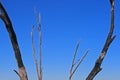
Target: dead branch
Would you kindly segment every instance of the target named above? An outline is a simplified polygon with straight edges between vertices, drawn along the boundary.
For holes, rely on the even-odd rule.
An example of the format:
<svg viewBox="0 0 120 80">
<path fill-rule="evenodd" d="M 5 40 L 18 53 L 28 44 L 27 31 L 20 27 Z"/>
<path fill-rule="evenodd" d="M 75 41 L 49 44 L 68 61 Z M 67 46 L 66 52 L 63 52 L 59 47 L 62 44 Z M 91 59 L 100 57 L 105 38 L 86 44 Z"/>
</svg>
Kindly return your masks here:
<svg viewBox="0 0 120 80">
<path fill-rule="evenodd" d="M 94 77 L 102 70 L 101 66 L 103 59 L 104 59 L 108 49 L 110 45 L 115 38 L 117 36 L 111 36 L 113 35 L 114 27 L 114 0 L 110 0 L 111 6 L 111 25 L 109 33 L 107 37 L 106 42 L 104 46 L 98 59 L 97 59 L 93 69 L 92 69 L 90 73 L 86 79 L 87 80 L 93 80 Z"/>
<path fill-rule="evenodd" d="M 78 42 L 76 48 L 72 62 L 72 64 L 70 70 L 69 80 L 71 80 L 71 78 L 73 74 L 72 73 L 75 61 L 76 56 L 80 42 Z"/>
<path fill-rule="evenodd" d="M 79 59 L 75 64 L 75 60 L 78 49 L 80 43 L 79 41 L 76 47 L 76 48 L 72 62 L 72 64 L 70 70 L 69 80 L 71 80 L 71 79 L 73 75 L 76 71 L 80 65 L 83 61 L 87 54 L 88 54 L 89 50 L 86 51 L 86 52 L 81 59 Z M 75 67 L 75 65 L 76 65 L 76 66 Z M 73 70 L 73 68 L 74 68 L 74 69 Z"/>
<path fill-rule="evenodd" d="M 40 38 L 40 80 L 42 80 L 42 37 L 41 26 L 39 22 L 38 26 L 38 30 Z"/>
<path fill-rule="evenodd" d="M 34 60 L 36 66 L 36 70 L 38 78 L 38 80 L 40 80 L 39 71 L 38 66 L 38 62 L 36 56 L 36 54 L 34 46 L 34 27 L 33 25 L 31 34 L 32 40 L 32 48 Z"/>
<path fill-rule="evenodd" d="M 19 74 L 20 80 L 28 80 L 28 79 L 25 67 L 24 66 L 22 59 L 21 54 L 17 40 L 15 32 L 14 32 L 12 24 L 10 19 L 7 13 L 1 3 L 0 1 L 0 17 L 3 21 L 8 32 L 12 45 L 12 46 L 14 50 L 15 56 L 17 63 L 19 71 Z"/>
<path fill-rule="evenodd" d="M 42 80 L 42 37 L 41 24 L 40 20 L 41 21 L 40 15 L 39 13 L 37 17 L 36 20 L 37 18 L 38 30 L 40 41 L 40 46 L 39 44 L 40 48 L 40 80 Z"/>
<path fill-rule="evenodd" d="M 32 38 L 32 48 L 33 52 L 34 60 L 36 66 L 37 76 L 38 76 L 38 80 L 42 80 L 42 38 L 41 25 L 40 21 L 39 14 L 37 14 L 36 9 L 35 7 L 34 11 L 35 9 L 36 19 L 37 24 L 38 28 L 38 31 L 40 39 L 40 46 L 39 44 L 40 48 L 40 68 L 38 68 L 38 64 L 36 56 L 36 54 L 34 46 L 34 36 L 33 38 L 34 32 L 34 26 L 33 26 L 31 34 Z M 40 70 L 40 71 L 39 72 L 39 70 Z"/>
</svg>

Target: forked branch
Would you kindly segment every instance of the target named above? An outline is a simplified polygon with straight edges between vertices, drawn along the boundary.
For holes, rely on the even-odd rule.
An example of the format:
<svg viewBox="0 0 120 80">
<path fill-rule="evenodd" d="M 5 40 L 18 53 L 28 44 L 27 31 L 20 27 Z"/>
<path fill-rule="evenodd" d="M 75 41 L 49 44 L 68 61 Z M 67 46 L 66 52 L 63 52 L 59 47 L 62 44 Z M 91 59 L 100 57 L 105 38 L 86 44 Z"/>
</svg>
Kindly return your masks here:
<svg viewBox="0 0 120 80">
<path fill-rule="evenodd" d="M 72 64 L 70 70 L 69 80 L 71 80 L 71 79 L 73 75 L 76 71 L 86 56 L 88 54 L 89 50 L 87 50 L 85 54 L 84 53 L 83 57 L 76 62 L 75 61 L 76 56 L 79 46 L 80 42 L 79 41 L 76 47 L 76 48 L 72 62 Z"/>
<path fill-rule="evenodd" d="M 110 30 L 107 37 L 106 42 L 104 46 L 98 59 L 97 59 L 93 69 L 92 69 L 90 73 L 86 79 L 87 80 L 93 80 L 94 77 L 102 70 L 101 66 L 103 59 L 104 59 L 108 49 L 110 45 L 115 38 L 117 36 L 111 36 L 113 35 L 114 27 L 114 0 L 110 0 L 111 6 L 111 25 Z"/>
<path fill-rule="evenodd" d="M 38 61 L 37 61 L 35 49 L 34 44 L 34 27 L 33 25 L 31 34 L 32 40 L 32 48 L 34 60 L 36 68 L 36 69 L 38 80 L 40 80 L 39 70 L 38 65 Z"/>
<path fill-rule="evenodd" d="M 11 40 L 12 46 L 14 50 L 15 56 L 17 63 L 19 71 L 20 72 L 14 71 L 18 73 L 16 74 L 19 74 L 20 80 L 28 80 L 27 74 L 22 60 L 21 54 L 17 40 L 15 32 L 14 32 L 12 24 L 10 19 L 7 13 L 1 3 L 0 1 L 0 17 L 3 21 L 8 32 L 10 40 Z"/>
<path fill-rule="evenodd" d="M 34 60 L 36 67 L 37 77 L 38 75 L 38 80 L 42 80 L 42 37 L 41 26 L 40 22 L 39 13 L 38 15 L 35 8 L 36 18 L 38 29 L 38 31 L 40 39 L 40 46 L 39 44 L 40 48 L 40 68 L 38 68 L 38 64 L 36 56 L 36 54 L 34 46 L 34 26 L 33 26 L 31 34 L 32 40 L 32 47 Z"/>
</svg>

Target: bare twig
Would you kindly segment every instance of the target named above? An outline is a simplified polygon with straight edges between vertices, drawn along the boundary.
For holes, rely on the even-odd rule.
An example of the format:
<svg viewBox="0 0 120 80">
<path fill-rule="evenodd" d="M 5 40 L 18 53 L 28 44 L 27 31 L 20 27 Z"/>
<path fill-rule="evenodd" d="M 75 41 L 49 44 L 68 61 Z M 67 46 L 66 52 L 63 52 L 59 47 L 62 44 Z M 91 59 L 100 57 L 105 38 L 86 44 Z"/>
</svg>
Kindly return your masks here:
<svg viewBox="0 0 120 80">
<path fill-rule="evenodd" d="M 41 26 L 41 22 L 40 13 L 37 14 L 37 11 L 36 13 L 36 20 L 38 28 L 38 30 L 40 41 L 40 46 L 39 44 L 40 48 L 40 73 L 39 71 L 40 80 L 42 80 L 42 35 Z"/>
<path fill-rule="evenodd" d="M 38 26 L 38 30 L 40 38 L 40 80 L 42 80 L 42 37 L 41 26 L 39 22 Z"/>
<path fill-rule="evenodd" d="M 94 77 L 102 70 L 101 66 L 103 59 L 104 59 L 108 49 L 110 45 L 115 38 L 117 36 L 111 36 L 113 35 L 114 27 L 114 0 L 110 0 L 111 6 L 111 25 L 109 33 L 107 37 L 106 43 L 105 44 L 98 59 L 97 59 L 93 69 L 92 69 L 90 73 L 86 79 L 87 80 L 93 80 Z"/>
<path fill-rule="evenodd" d="M 42 36 L 41 25 L 41 21 L 40 14 L 36 14 L 36 18 L 38 29 L 39 36 L 40 40 L 40 46 L 39 44 L 40 48 L 40 74 L 39 72 L 40 76 L 40 80 L 42 80 Z"/>
<path fill-rule="evenodd" d="M 32 48 L 34 60 L 36 66 L 36 70 L 38 78 L 38 80 L 40 80 L 39 71 L 38 64 L 36 56 L 36 54 L 34 46 L 34 27 L 33 25 L 31 34 L 32 40 Z"/>
<path fill-rule="evenodd" d="M 72 62 L 72 64 L 70 70 L 69 80 L 71 80 L 71 79 L 73 75 L 76 71 L 86 56 L 88 54 L 89 50 L 87 50 L 87 51 L 81 59 L 79 59 L 75 64 L 75 60 L 78 49 L 80 43 L 79 41 L 76 47 L 76 48 Z M 76 68 L 75 66 L 76 64 Z M 73 70 L 73 68 L 74 68 L 74 69 Z"/>
<path fill-rule="evenodd" d="M 39 44 L 40 48 L 40 69 L 38 68 L 38 64 L 35 51 L 34 46 L 33 37 L 33 33 L 34 31 L 33 32 L 34 27 L 33 26 L 32 33 L 32 44 L 33 52 L 34 60 L 36 65 L 36 69 L 38 78 L 38 80 L 42 80 L 42 38 L 41 25 L 40 21 L 39 14 L 37 14 L 36 9 L 37 8 L 34 9 L 36 16 L 36 20 L 38 28 L 38 31 L 40 39 L 40 46 Z M 39 72 L 39 70 L 40 70 L 40 71 Z"/>
<path fill-rule="evenodd" d="M 74 70 L 73 71 L 71 76 L 75 73 L 78 68 L 83 61 L 84 59 L 87 55 L 89 51 L 88 49 L 81 59 L 79 59 L 78 63 Z"/>
<path fill-rule="evenodd" d="M 40 41 L 40 80 L 42 80 L 42 34 L 41 27 L 40 18 L 40 14 L 38 14 L 38 20 L 37 25 L 38 23 L 38 29 Z"/>
<path fill-rule="evenodd" d="M 19 73 L 15 70 L 13 70 L 16 74 L 20 77 Z"/>
<path fill-rule="evenodd" d="M 17 40 L 15 32 L 14 32 L 12 24 L 10 19 L 7 13 L 1 3 L 0 1 L 0 17 L 3 21 L 8 32 L 12 45 L 14 50 L 15 56 L 18 66 L 19 70 L 19 74 L 20 80 L 28 80 L 27 74 L 22 60 L 21 54 Z"/>
<path fill-rule="evenodd" d="M 73 74 L 72 73 L 75 61 L 76 56 L 80 42 L 80 40 L 77 44 L 76 48 L 72 62 L 72 64 L 70 70 L 69 80 L 71 80 L 71 78 Z"/>
</svg>

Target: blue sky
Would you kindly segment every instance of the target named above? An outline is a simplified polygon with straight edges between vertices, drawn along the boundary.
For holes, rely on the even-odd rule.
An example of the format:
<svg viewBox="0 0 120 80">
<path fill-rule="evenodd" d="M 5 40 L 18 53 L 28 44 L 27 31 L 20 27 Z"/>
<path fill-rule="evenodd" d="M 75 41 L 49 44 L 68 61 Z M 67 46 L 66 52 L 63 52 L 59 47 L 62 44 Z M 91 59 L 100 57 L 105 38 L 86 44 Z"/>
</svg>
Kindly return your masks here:
<svg viewBox="0 0 120 80">
<path fill-rule="evenodd" d="M 0 0 L 6 9 L 12 21 L 14 29 L 16 33 L 21 52 L 22 58 L 28 74 L 29 80 L 35 80 L 37 79 L 36 74 L 35 67 L 32 54 L 32 49 L 31 36 L 30 34 L 32 29 L 32 25 L 36 25 L 36 21 L 34 11 L 34 6 L 38 7 L 37 8 L 37 11 L 40 12 L 42 19 L 41 23 L 42 27 L 43 41 L 43 80 L 67 80 L 69 75 L 69 71 L 75 48 L 76 45 L 78 40 L 80 40 L 80 45 L 77 56 L 78 60 L 89 47 L 90 51 L 88 55 L 76 72 L 72 80 L 85 80 L 85 79 L 93 67 L 95 62 L 98 57 L 105 42 L 107 35 L 109 31 L 110 23 L 110 15 L 111 17 L 110 10 L 111 12 L 110 7 L 109 0 L 102 0 L 104 1 L 98 0 L 73 0 L 28 0 L 18 0 L 20 1 L 14 0 L 13 2 L 10 0 Z M 119 0 L 115 0 L 115 29 L 114 34 L 118 36 L 116 38 L 113 42 L 109 48 L 108 52 L 103 62 L 102 66 L 103 70 L 96 76 L 94 80 L 119 80 L 120 78 L 120 63 L 119 65 L 120 57 L 119 59 L 120 53 L 120 45 L 119 47 L 120 39 L 120 33 L 119 29 L 120 23 L 119 25 L 120 17 L 120 2 Z M 14 53 L 6 30 L 2 21 L 0 19 L 0 52 L 1 56 L 0 57 L 0 68 L 1 66 L 0 73 L 0 78 L 6 80 L 17 80 L 20 78 L 12 71 L 15 69 L 17 70 L 16 62 L 14 57 Z M 38 50 L 39 46 L 39 40 L 37 31 L 37 27 L 35 27 L 35 40 L 36 50 Z M 39 56 L 39 52 L 37 55 Z"/>
</svg>

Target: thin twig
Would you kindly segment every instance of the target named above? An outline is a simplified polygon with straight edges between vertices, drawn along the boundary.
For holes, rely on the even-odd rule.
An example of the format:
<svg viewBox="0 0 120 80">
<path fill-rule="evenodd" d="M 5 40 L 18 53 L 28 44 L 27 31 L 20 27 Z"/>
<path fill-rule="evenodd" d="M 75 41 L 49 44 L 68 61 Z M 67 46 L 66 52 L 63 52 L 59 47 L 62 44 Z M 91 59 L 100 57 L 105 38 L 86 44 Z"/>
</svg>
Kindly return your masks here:
<svg viewBox="0 0 120 80">
<path fill-rule="evenodd" d="M 70 70 L 69 80 L 71 80 L 71 79 L 72 75 L 71 77 L 73 69 L 76 56 L 78 50 L 79 44 L 80 46 L 80 41 L 78 41 L 74 54 L 73 61 L 72 59 L 72 64 Z"/>
<path fill-rule="evenodd" d="M 19 73 L 15 70 L 13 70 L 16 74 L 20 77 Z"/>
<path fill-rule="evenodd" d="M 40 80 L 39 71 L 38 66 L 38 62 L 36 56 L 36 54 L 34 46 L 34 27 L 33 25 L 31 34 L 32 40 L 32 48 L 34 60 L 36 66 L 36 70 L 38 78 L 38 80 Z"/>
<path fill-rule="evenodd" d="M 76 47 L 76 48 L 72 62 L 72 67 L 71 65 L 70 71 L 69 80 L 71 80 L 71 79 L 73 75 L 76 71 L 80 65 L 83 61 L 87 54 L 88 54 L 89 50 L 86 51 L 86 52 L 81 59 L 79 59 L 76 63 L 75 60 L 76 56 L 80 42 L 79 41 Z M 76 65 L 76 66 L 75 67 L 75 65 Z M 73 68 L 74 68 L 74 69 L 73 70 Z"/>
<path fill-rule="evenodd" d="M 34 12 L 36 16 L 36 20 L 38 28 L 38 31 L 40 39 L 40 46 L 39 44 L 40 48 L 40 68 L 41 69 L 37 70 L 37 74 L 39 74 L 38 77 L 39 75 L 39 80 L 42 80 L 42 38 L 41 25 L 41 21 L 40 14 L 37 13 L 36 8 L 35 6 L 34 11 Z M 40 70 L 40 71 L 39 72 L 39 70 Z"/>
<path fill-rule="evenodd" d="M 70 78 L 71 78 L 78 68 L 83 61 L 87 55 L 89 51 L 90 50 L 87 50 L 81 59 L 80 59 L 73 65 L 78 64 L 76 66 L 72 72 L 70 76 Z"/>
<path fill-rule="evenodd" d="M 87 55 L 89 51 L 88 49 L 81 59 L 79 59 L 78 63 L 74 70 L 75 71 L 73 71 L 71 76 L 75 73 L 78 68 L 83 61 Z"/>
<path fill-rule="evenodd" d="M 42 80 L 42 35 L 41 26 L 39 18 L 38 19 L 38 23 L 37 21 L 38 25 L 38 29 L 40 40 L 40 80 Z"/>
</svg>

